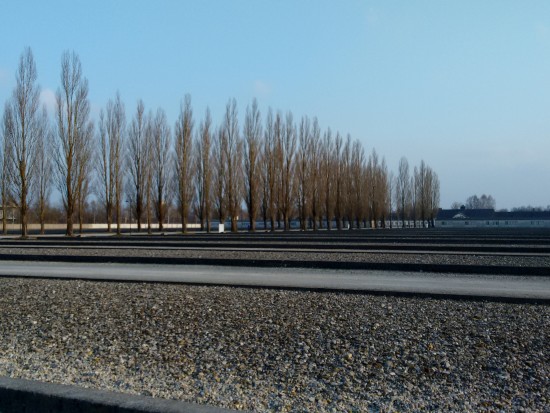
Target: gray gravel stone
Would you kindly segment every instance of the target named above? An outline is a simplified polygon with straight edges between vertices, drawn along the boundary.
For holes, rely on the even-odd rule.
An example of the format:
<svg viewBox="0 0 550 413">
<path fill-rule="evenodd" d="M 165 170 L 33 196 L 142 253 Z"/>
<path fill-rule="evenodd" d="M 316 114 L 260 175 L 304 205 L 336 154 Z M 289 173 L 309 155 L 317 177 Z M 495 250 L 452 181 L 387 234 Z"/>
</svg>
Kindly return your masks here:
<svg viewBox="0 0 550 413">
<path fill-rule="evenodd" d="M 51 256 L 53 261 L 56 255 L 91 257 L 104 257 L 107 262 L 110 257 L 141 257 L 204 259 L 243 260 L 267 260 L 316 262 L 321 261 L 350 262 L 408 264 L 472 265 L 491 266 L 536 267 L 550 267 L 550 255 L 513 255 L 437 253 L 409 253 L 397 252 L 393 253 L 344 251 L 332 254 L 322 250 L 318 252 L 280 251 L 273 250 L 263 251 L 193 249 L 171 248 L 146 249 L 109 247 L 105 248 L 82 247 L 76 248 L 58 248 L 44 247 L 38 248 L 24 247 L 0 248 L 0 254 L 21 255 L 32 255 Z"/>
<path fill-rule="evenodd" d="M 507 411 L 543 411 L 548 408 L 550 381 L 550 310 L 550 306 L 470 301 L 405 298 L 348 294 L 134 283 L 18 279 L 0 278 L 0 374 L 17 377 L 182 400 L 252 411 Z"/>
</svg>

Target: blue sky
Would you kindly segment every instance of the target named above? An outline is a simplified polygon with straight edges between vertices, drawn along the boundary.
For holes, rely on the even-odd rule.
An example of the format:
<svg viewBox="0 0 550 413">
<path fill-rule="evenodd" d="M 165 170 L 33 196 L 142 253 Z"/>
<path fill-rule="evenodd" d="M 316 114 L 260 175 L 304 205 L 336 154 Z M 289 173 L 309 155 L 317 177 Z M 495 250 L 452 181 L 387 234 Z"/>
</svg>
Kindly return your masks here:
<svg viewBox="0 0 550 413">
<path fill-rule="evenodd" d="M 493 194 L 499 209 L 527 204 L 550 205 L 550 1 L 281 1 L 50 1 L 0 1 L 3 19 L 0 29 L 0 105 L 12 92 L 18 59 L 25 46 L 33 48 L 44 102 L 51 105 L 59 84 L 60 58 L 64 49 L 78 52 L 90 87 L 90 98 L 95 114 L 119 90 L 130 118 L 140 97 L 148 108 L 164 107 L 173 125 L 184 93 L 191 93 L 196 117 L 201 118 L 208 104 L 215 122 L 220 121 L 227 99 L 236 97 L 241 115 L 255 96 L 264 114 L 268 107 L 292 111 L 296 119 L 303 115 L 318 116 L 322 128 L 330 127 L 361 141 L 368 153 L 374 147 L 394 171 L 402 155 L 415 165 L 423 158 L 439 175 L 441 183 L 441 203 L 444 208 L 473 194 Z"/>
</svg>

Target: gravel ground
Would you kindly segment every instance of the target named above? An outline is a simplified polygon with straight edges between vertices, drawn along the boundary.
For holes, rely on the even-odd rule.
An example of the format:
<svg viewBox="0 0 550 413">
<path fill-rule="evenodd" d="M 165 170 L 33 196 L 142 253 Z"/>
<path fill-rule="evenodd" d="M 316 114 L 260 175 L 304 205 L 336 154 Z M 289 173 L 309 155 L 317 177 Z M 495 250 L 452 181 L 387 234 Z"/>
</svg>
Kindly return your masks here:
<svg viewBox="0 0 550 413">
<path fill-rule="evenodd" d="M 494 255 L 485 255 L 472 253 L 464 254 L 412 253 L 349 252 L 341 251 L 333 253 L 322 250 L 318 252 L 272 251 L 214 250 L 203 249 L 191 250 L 162 248 L 164 249 L 135 249 L 111 247 L 107 248 L 33 248 L 12 247 L 14 248 L 0 248 L 0 254 L 23 255 L 38 255 L 54 257 L 58 255 L 105 257 L 106 263 L 110 257 L 136 257 L 140 256 L 164 258 L 169 257 L 197 259 L 223 259 L 227 260 L 236 259 L 251 260 L 312 261 L 362 262 L 369 263 L 392 263 L 399 264 L 404 263 L 427 264 L 467 265 L 500 266 L 529 267 L 550 267 L 550 256 Z"/>
<path fill-rule="evenodd" d="M 469 301 L 404 298 L 366 295 L 176 285 L 2 278 L 0 284 L 0 374 L 4 375 L 170 398 L 252 411 L 549 411 L 550 399 L 550 306 Z"/>
</svg>

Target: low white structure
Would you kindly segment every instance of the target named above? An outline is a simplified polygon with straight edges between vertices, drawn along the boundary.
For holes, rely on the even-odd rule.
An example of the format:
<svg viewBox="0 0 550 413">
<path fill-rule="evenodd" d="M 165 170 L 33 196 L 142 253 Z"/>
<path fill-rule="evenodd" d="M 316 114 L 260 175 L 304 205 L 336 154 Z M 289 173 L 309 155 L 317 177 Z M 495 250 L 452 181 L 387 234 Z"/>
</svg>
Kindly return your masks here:
<svg viewBox="0 0 550 413">
<path fill-rule="evenodd" d="M 83 224 L 83 231 L 107 231 L 108 225 L 105 223 L 87 224 Z M 57 224 L 48 224 L 45 224 L 45 231 L 63 231 L 67 228 L 65 223 Z M 132 231 L 137 231 L 137 222 L 132 223 L 121 223 L 121 229 L 125 231 L 131 230 Z M 172 223 L 168 224 L 164 223 L 163 226 L 164 230 L 181 230 L 182 226 L 181 223 L 177 224 Z M 8 231 L 20 231 L 21 225 L 20 223 L 8 223 L 7 226 Z M 40 224 L 36 223 L 30 223 L 27 227 L 29 231 L 40 231 Z M 187 229 L 200 229 L 200 224 L 188 223 L 187 225 Z M 158 231 L 159 226 L 158 223 L 154 223 L 150 225 L 154 231 Z M 73 228 L 77 234 L 79 230 L 79 226 L 78 222 L 73 222 L 74 227 Z M 147 233 L 147 223 L 142 223 L 142 232 Z M 111 228 L 112 232 L 116 232 L 116 224 L 112 224 Z"/>
</svg>

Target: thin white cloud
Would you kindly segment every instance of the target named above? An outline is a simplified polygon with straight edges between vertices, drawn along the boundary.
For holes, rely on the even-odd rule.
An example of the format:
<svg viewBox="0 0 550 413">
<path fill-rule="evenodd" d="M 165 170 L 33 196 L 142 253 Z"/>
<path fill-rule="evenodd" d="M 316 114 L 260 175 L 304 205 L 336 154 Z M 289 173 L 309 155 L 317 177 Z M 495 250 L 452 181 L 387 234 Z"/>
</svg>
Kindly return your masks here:
<svg viewBox="0 0 550 413">
<path fill-rule="evenodd" d="M 42 88 L 40 95 L 40 99 L 41 105 L 45 105 L 48 112 L 50 114 L 54 113 L 56 106 L 56 96 L 54 91 L 50 89 L 46 88 L 44 88 L 43 90 Z"/>
<path fill-rule="evenodd" d="M 260 80 L 255 80 L 253 86 L 255 94 L 259 96 L 265 96 L 270 94 L 272 89 L 270 85 L 265 82 Z"/>
</svg>

